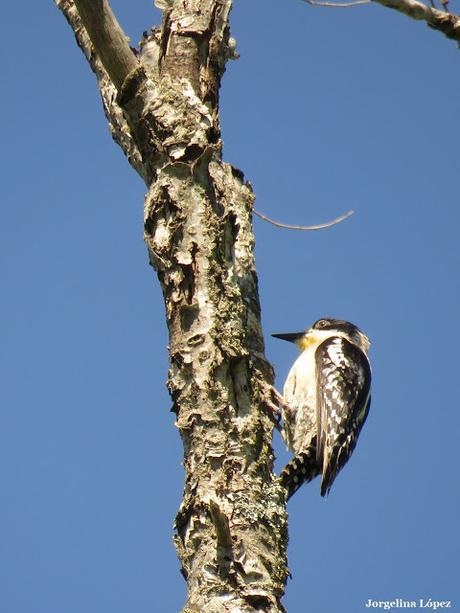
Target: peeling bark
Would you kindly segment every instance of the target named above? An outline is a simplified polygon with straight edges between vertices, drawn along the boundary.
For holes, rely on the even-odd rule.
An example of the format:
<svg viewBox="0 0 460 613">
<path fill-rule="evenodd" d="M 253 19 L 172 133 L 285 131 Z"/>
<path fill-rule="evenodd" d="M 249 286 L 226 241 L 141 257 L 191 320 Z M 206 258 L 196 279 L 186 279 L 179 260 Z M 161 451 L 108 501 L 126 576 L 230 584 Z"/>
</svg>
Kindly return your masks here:
<svg viewBox="0 0 460 613">
<path fill-rule="evenodd" d="M 170 338 L 171 363 L 169 385 L 184 446 L 186 478 L 184 498 L 176 520 L 176 545 L 189 586 L 189 609 L 214 611 L 263 609 L 269 611 L 278 611 L 286 572 L 285 560 L 286 526 L 282 495 L 272 478 L 271 422 L 261 409 L 259 371 L 272 375 L 264 359 L 253 257 L 250 213 L 252 194 L 230 167 L 211 160 L 201 163 L 195 178 L 189 168 L 175 166 L 166 168 L 146 199 L 147 240 L 153 263 L 157 268 L 166 299 Z M 180 176 L 180 185 L 174 182 Z"/>
<path fill-rule="evenodd" d="M 219 86 L 228 59 L 237 56 L 228 23 L 232 0 L 156 0 L 165 9 L 161 28 L 153 28 L 144 38 L 139 51 L 130 47 L 106 0 L 55 0 L 69 23 L 96 77 L 112 135 L 147 186 L 144 211 L 145 239 L 151 263 L 157 273 L 163 291 L 169 335 L 170 368 L 168 384 L 184 449 L 185 486 L 183 499 L 176 518 L 174 540 L 188 590 L 184 613 L 231 613 L 262 611 L 277 613 L 284 611 L 281 601 L 288 572 L 286 561 L 287 531 L 286 494 L 273 472 L 272 423 L 268 409 L 267 385 L 273 382 L 273 371 L 265 357 L 255 265 L 252 220 L 254 194 L 240 171 L 223 162 L 219 117 Z M 373 0 L 417 19 L 424 19 L 432 27 L 460 41 L 459 16 L 442 13 L 415 0 Z"/>
<path fill-rule="evenodd" d="M 107 0 L 57 0 L 98 78 L 109 121 L 120 145 L 148 185 L 144 213 L 146 245 L 163 290 L 169 334 L 170 363 L 168 384 L 184 447 L 185 493 L 175 522 L 175 544 L 189 591 L 184 611 L 230 612 L 283 611 L 281 601 L 288 572 L 286 563 L 287 523 L 285 494 L 273 472 L 272 421 L 266 407 L 266 384 L 274 382 L 272 368 L 265 358 L 254 256 L 252 213 L 254 194 L 240 171 L 222 161 L 218 103 L 220 83 L 227 59 L 235 53 L 228 26 L 231 0 L 176 0 L 164 13 L 161 29 L 153 29 L 143 41 L 140 55 L 127 56 L 123 35 L 116 21 L 107 27 Z"/>
</svg>

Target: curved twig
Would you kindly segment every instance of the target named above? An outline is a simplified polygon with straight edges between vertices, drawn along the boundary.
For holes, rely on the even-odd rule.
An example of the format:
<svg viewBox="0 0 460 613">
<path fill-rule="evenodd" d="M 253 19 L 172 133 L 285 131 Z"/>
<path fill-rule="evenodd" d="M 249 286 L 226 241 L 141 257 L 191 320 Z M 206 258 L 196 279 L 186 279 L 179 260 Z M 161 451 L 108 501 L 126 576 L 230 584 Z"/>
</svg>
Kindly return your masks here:
<svg viewBox="0 0 460 613">
<path fill-rule="evenodd" d="M 336 225 L 340 223 L 354 214 L 353 209 L 332 220 L 328 222 L 321 224 L 308 226 L 294 225 L 278 222 L 272 219 L 261 213 L 255 209 L 252 211 L 260 218 L 277 227 L 294 230 L 308 231 L 312 231 L 324 229 Z"/>
<path fill-rule="evenodd" d="M 367 4 L 371 4 L 372 0 L 355 0 L 348 2 L 332 2 L 312 0 L 302 0 L 305 2 L 313 6 L 330 7 L 334 7 L 343 8 Z"/>
</svg>

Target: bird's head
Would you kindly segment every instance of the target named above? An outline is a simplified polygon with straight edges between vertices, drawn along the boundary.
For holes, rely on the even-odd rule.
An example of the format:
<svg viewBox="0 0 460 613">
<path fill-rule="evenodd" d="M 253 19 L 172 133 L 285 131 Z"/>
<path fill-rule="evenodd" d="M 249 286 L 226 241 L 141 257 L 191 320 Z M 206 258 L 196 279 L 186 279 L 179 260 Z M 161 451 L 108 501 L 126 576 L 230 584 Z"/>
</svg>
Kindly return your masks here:
<svg viewBox="0 0 460 613">
<path fill-rule="evenodd" d="M 370 342 L 367 336 L 356 326 L 348 321 L 330 318 L 323 318 L 318 320 L 309 328 L 301 332 L 290 333 L 272 334 L 273 337 L 295 343 L 299 348 L 302 351 L 313 345 L 318 345 L 326 339 L 335 336 L 341 336 L 358 346 L 367 354 L 370 346 Z"/>
</svg>

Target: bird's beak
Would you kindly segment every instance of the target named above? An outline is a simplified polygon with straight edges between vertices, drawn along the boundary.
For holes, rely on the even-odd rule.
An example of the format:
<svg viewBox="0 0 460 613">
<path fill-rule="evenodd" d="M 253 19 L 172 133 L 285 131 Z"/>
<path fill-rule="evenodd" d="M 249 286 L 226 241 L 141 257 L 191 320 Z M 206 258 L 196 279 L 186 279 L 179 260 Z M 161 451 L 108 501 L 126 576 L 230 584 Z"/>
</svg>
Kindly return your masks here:
<svg viewBox="0 0 460 613">
<path fill-rule="evenodd" d="M 305 331 L 294 333 L 289 333 L 273 334 L 270 336 L 277 338 L 290 342 L 296 343 L 298 341 L 305 335 Z"/>
</svg>

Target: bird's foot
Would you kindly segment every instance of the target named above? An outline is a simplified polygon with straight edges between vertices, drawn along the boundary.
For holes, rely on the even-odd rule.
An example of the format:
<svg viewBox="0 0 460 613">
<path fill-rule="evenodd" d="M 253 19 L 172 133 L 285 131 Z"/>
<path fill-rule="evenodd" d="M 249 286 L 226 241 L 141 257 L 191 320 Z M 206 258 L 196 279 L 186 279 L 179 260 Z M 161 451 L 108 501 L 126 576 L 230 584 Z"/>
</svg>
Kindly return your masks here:
<svg viewBox="0 0 460 613">
<path fill-rule="evenodd" d="M 283 406 L 285 403 L 282 396 L 279 393 L 274 386 L 266 382 L 261 373 L 258 373 L 257 379 L 264 407 L 267 409 L 267 413 L 278 431 L 282 432 L 282 428 L 280 424 L 281 418 L 281 411 L 280 406 Z"/>
</svg>

